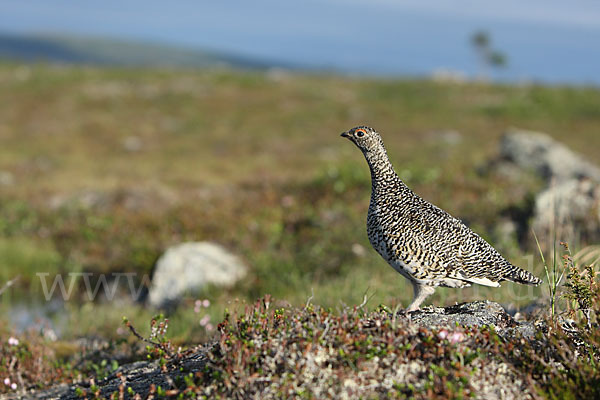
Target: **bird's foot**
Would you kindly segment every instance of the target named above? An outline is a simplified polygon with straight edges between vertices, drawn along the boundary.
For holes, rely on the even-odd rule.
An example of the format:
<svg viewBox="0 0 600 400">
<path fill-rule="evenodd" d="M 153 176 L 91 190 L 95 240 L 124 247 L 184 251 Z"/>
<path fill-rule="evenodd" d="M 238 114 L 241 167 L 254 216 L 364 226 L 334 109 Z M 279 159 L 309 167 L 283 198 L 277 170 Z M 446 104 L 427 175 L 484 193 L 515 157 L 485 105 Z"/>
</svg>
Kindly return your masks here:
<svg viewBox="0 0 600 400">
<path fill-rule="evenodd" d="M 407 308 L 408 309 L 398 310 L 395 314 L 396 317 L 401 317 L 406 318 L 410 323 L 411 319 L 411 315 L 410 314 L 415 311 L 418 311 L 418 309 L 415 309 L 411 310 Z"/>
<path fill-rule="evenodd" d="M 436 307 L 432 305 L 428 305 L 430 306 L 425 306 L 420 308 L 414 311 L 418 311 L 424 313 L 432 313 L 437 311 Z"/>
</svg>

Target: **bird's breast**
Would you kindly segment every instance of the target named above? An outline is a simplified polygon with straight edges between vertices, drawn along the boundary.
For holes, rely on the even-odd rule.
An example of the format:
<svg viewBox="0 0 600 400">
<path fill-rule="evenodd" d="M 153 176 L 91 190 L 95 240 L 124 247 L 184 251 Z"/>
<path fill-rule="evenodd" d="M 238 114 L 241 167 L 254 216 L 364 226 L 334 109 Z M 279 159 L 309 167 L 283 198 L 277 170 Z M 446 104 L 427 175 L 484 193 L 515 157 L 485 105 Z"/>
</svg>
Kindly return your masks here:
<svg viewBox="0 0 600 400">
<path fill-rule="evenodd" d="M 389 221 L 385 218 L 377 207 L 370 207 L 367 219 L 367 233 L 371 244 L 376 251 L 385 259 L 389 262 L 393 259 L 397 257 L 401 249 L 403 238 L 401 234 L 397 233 L 397 226 L 391 221 Z"/>
<path fill-rule="evenodd" d="M 387 258 L 387 251 L 380 218 L 379 210 L 372 204 L 369 209 L 367 217 L 367 234 L 370 242 L 373 247 L 382 257 Z"/>
</svg>

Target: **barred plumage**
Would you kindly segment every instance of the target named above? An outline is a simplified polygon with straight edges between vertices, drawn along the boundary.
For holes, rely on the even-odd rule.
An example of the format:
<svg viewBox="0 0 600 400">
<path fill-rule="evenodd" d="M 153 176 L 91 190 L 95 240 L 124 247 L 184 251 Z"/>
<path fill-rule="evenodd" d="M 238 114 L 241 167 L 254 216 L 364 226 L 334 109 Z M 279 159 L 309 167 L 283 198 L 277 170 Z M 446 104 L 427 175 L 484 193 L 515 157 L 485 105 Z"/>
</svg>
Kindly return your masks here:
<svg viewBox="0 0 600 400">
<path fill-rule="evenodd" d="M 405 185 L 395 172 L 386 152 L 382 139 L 374 129 L 364 126 L 360 126 L 343 133 L 342 136 L 348 138 L 363 152 L 371 171 L 372 189 L 370 204 L 367 219 L 367 233 L 373 248 L 396 270 L 410 281 L 414 290 L 414 298 L 406 312 L 417 310 L 428 295 L 432 294 L 437 286 L 454 287 L 467 287 L 473 283 L 489 286 L 500 286 L 499 282 L 507 280 L 519 283 L 537 285 L 542 281 L 530 273 L 509 263 L 487 242 L 457 219 L 436 206 L 421 198 Z"/>
</svg>

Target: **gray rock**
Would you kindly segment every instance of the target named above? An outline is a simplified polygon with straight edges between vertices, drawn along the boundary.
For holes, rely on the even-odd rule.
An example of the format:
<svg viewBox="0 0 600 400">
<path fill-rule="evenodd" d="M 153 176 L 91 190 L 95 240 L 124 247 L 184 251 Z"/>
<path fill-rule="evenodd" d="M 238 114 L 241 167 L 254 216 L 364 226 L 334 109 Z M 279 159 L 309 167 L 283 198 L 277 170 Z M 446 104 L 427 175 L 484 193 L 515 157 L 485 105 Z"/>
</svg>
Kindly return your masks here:
<svg viewBox="0 0 600 400">
<path fill-rule="evenodd" d="M 240 259 L 219 245 L 206 242 L 189 242 L 170 247 L 157 261 L 148 297 L 150 305 L 156 307 L 166 307 L 177 303 L 184 294 L 197 292 L 209 285 L 228 287 L 234 284 L 246 275 L 247 269 Z"/>
<path fill-rule="evenodd" d="M 84 190 L 74 194 L 65 194 L 61 193 L 50 196 L 47 203 L 50 209 L 55 210 L 62 208 L 94 209 L 106 209 L 109 205 L 111 201 L 108 193 L 95 190 Z"/>
<path fill-rule="evenodd" d="M 499 303 L 487 301 L 477 301 L 449 306 L 444 308 L 430 307 L 414 312 L 410 314 L 411 322 L 429 328 L 452 328 L 458 325 L 463 326 L 493 326 L 500 336 L 511 334 L 518 332 L 525 337 L 532 338 L 536 330 L 532 324 L 528 322 L 517 322 L 508 314 Z"/>
<path fill-rule="evenodd" d="M 473 302 L 459 304 L 443 308 L 431 307 L 411 313 L 411 322 L 428 327 L 453 327 L 457 325 L 466 326 L 475 326 L 492 325 L 498 328 L 505 328 L 516 324 L 514 320 L 507 314 L 499 303 L 488 301 L 475 301 Z"/>
<path fill-rule="evenodd" d="M 582 156 L 572 151 L 564 145 L 545 134 L 531 131 L 511 129 L 502 137 L 500 149 L 502 159 L 514 164 L 522 169 L 531 169 L 548 181 L 554 180 L 558 182 L 586 177 L 600 182 L 600 169 L 583 159 Z"/>
<path fill-rule="evenodd" d="M 130 152 L 139 152 L 143 147 L 143 142 L 141 138 L 137 136 L 127 136 L 123 141 L 122 145 L 124 150 Z"/>
<path fill-rule="evenodd" d="M 3 186 L 10 186 L 14 184 L 15 183 L 15 179 L 13 174 L 7 171 L 1 171 L 0 169 L 0 185 Z"/>
<path fill-rule="evenodd" d="M 151 187 L 143 187 L 127 188 L 110 191 L 91 190 L 87 189 L 73 193 L 58 193 L 50 197 L 47 202 L 48 207 L 53 210 L 64 208 L 103 210 L 105 211 L 118 205 L 130 210 L 140 211 L 141 210 L 151 210 L 153 211 L 176 204 L 178 200 L 177 194 L 164 186 L 155 185 Z"/>
<path fill-rule="evenodd" d="M 532 226 L 538 237 L 550 238 L 556 229 L 556 236 L 571 243 L 579 237 L 589 242 L 600 240 L 600 184 L 589 179 L 578 180 L 571 179 L 549 187 L 536 196 L 534 215 Z"/>
<path fill-rule="evenodd" d="M 425 138 L 429 141 L 451 146 L 456 145 L 462 143 L 463 137 L 461 133 L 455 130 L 441 130 L 439 131 L 433 131 L 426 133 Z"/>
<path fill-rule="evenodd" d="M 501 160 L 493 163 L 498 171 L 508 176 L 517 177 L 528 169 L 546 180 L 546 188 L 536 195 L 533 209 L 527 221 L 515 221 L 533 228 L 541 242 L 551 240 L 554 234 L 562 241 L 574 243 L 581 239 L 587 242 L 600 241 L 600 168 L 583 159 L 581 155 L 574 152 L 561 143 L 542 133 L 515 129 L 511 129 L 502 138 L 500 146 Z"/>
<path fill-rule="evenodd" d="M 100 393 L 98 398 L 108 398 L 119 391 L 121 386 L 131 388 L 135 394 L 139 394 L 143 399 L 148 398 L 151 385 L 167 390 L 175 388 L 180 385 L 184 377 L 202 370 L 207 362 L 204 348 L 187 356 L 180 360 L 172 362 L 164 369 L 160 366 L 158 362 L 140 361 L 120 366 L 116 371 L 106 378 L 96 382 Z M 89 396 L 93 397 L 90 387 L 90 382 L 86 381 L 78 385 L 61 384 L 42 391 L 31 391 L 12 397 L 7 395 L 6 399 L 52 399 L 71 400 L 82 399 L 77 391 L 82 391 Z M 124 390 L 124 398 L 129 399 L 134 397 Z"/>
</svg>

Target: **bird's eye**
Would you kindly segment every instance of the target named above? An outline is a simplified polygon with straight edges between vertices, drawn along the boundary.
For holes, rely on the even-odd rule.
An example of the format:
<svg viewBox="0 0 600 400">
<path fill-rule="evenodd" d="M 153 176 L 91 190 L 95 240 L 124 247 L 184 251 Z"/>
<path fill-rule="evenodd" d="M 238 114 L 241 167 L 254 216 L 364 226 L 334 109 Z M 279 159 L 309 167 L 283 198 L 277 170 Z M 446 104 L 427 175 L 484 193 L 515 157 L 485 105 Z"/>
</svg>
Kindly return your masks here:
<svg viewBox="0 0 600 400">
<path fill-rule="evenodd" d="M 356 133 L 357 136 L 359 137 L 363 137 L 365 134 L 365 132 L 361 130 L 358 130 Z"/>
</svg>

